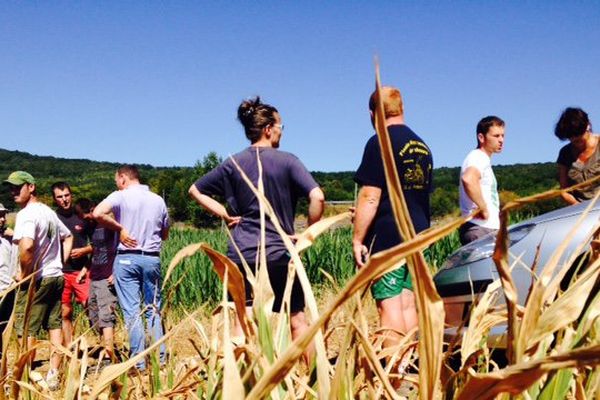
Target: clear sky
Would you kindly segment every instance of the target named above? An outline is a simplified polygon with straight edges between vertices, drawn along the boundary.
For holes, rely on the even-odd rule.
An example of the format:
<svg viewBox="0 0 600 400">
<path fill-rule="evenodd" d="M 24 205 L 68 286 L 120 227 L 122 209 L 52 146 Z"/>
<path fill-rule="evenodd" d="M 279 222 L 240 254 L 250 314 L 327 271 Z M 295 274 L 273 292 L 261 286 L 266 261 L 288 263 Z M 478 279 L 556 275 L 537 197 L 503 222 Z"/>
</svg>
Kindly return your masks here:
<svg viewBox="0 0 600 400">
<path fill-rule="evenodd" d="M 61 157 L 151 164 L 157 166 L 191 166 L 211 150 L 227 157 L 248 145 L 235 113 L 241 100 L 257 94 L 280 110 L 285 126 L 281 149 L 297 154 L 310 170 L 331 171 L 354 170 L 359 164 L 364 144 L 372 132 L 367 109 L 368 98 L 374 87 L 374 55 L 379 55 L 383 83 L 397 85 L 404 95 L 406 121 L 432 148 L 435 166 L 458 166 L 475 143 L 475 125 L 481 117 L 495 113 L 507 122 L 505 148 L 492 162 L 499 164 L 555 161 L 561 143 L 553 135 L 553 127 L 562 109 L 570 105 L 584 108 L 600 132 L 600 1 L 507 1 L 455 1 L 451 2 L 361 1 L 67 1 L 0 2 L 0 148 Z"/>
</svg>

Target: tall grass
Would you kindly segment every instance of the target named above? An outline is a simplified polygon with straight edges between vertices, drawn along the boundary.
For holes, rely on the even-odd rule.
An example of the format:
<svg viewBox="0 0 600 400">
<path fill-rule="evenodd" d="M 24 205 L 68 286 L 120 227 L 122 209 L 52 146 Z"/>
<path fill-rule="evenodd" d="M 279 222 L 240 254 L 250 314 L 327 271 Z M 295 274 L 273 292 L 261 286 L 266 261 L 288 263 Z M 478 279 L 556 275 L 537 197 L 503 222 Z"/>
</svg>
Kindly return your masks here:
<svg viewBox="0 0 600 400">
<path fill-rule="evenodd" d="M 165 307 L 174 311 L 193 310 L 206 303 L 213 307 L 219 302 L 222 296 L 222 284 L 212 267 L 212 263 L 208 257 L 201 252 L 192 257 L 184 259 L 180 267 L 174 270 L 172 276 L 167 283 L 163 295 Z M 213 229 L 175 228 L 170 231 L 168 240 L 164 242 L 161 254 L 161 263 L 164 271 L 178 251 L 189 244 L 203 242 L 222 253 L 226 252 L 227 234 L 222 229 Z"/>
</svg>

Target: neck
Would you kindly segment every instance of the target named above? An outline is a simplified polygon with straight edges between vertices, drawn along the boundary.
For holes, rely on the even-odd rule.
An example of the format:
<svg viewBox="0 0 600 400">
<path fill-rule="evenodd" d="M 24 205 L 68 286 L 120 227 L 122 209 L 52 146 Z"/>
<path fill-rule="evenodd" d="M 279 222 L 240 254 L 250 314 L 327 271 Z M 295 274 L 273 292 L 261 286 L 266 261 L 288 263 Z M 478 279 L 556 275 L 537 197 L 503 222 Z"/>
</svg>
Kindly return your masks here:
<svg viewBox="0 0 600 400">
<path fill-rule="evenodd" d="M 483 152 L 489 156 L 487 157 L 490 157 L 491 159 L 491 157 L 493 153 L 494 152 L 489 151 L 483 147 L 479 147 L 479 150 Z"/>
<path fill-rule="evenodd" d="M 273 147 L 271 141 L 268 139 L 264 137 L 251 144 L 252 147 Z"/>
<path fill-rule="evenodd" d="M 22 208 L 24 208 L 28 205 L 30 204 L 37 203 L 38 201 L 36 196 L 32 195 L 31 194 L 28 201 L 22 205 Z"/>
<path fill-rule="evenodd" d="M 386 127 L 393 125 L 402 125 L 404 124 L 404 120 L 403 115 L 399 115 L 399 116 L 390 117 L 385 120 Z"/>
<path fill-rule="evenodd" d="M 68 216 L 72 215 L 74 211 L 72 207 L 68 209 L 58 208 L 57 211 L 59 213 L 62 215 Z"/>
<path fill-rule="evenodd" d="M 128 180 L 124 183 L 123 188 L 124 189 L 126 189 L 131 186 L 138 185 L 140 184 L 139 180 Z"/>
</svg>

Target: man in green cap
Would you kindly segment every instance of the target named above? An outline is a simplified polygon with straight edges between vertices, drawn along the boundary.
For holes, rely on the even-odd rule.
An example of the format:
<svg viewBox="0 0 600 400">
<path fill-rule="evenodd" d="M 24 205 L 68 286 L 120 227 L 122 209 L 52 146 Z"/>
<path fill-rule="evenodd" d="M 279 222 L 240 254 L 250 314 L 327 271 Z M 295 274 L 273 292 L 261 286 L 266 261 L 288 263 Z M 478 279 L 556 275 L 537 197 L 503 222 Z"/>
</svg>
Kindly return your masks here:
<svg viewBox="0 0 600 400">
<path fill-rule="evenodd" d="M 59 378 L 60 354 L 57 350 L 62 343 L 61 297 L 64 283 L 62 270 L 63 260 L 68 260 L 72 245 L 72 234 L 58 218 L 53 210 L 37 199 L 35 178 L 25 171 L 14 171 L 3 183 L 8 186 L 15 203 L 21 208 L 16 217 L 13 239 L 13 243 L 17 244 L 21 268 L 16 280 L 24 280 L 33 274 L 32 281 L 35 285 L 35 293 L 31 306 L 27 340 L 27 348 L 32 349 L 36 342 L 35 337 L 42 327 L 47 327 L 51 344 L 50 366 L 46 380 L 51 390 L 58 390 L 60 382 Z M 24 311 L 27 301 L 27 290 L 21 290 L 18 296 L 16 308 L 17 316 L 17 334 L 23 338 Z M 31 361 L 35 356 L 35 352 L 32 352 Z"/>
</svg>

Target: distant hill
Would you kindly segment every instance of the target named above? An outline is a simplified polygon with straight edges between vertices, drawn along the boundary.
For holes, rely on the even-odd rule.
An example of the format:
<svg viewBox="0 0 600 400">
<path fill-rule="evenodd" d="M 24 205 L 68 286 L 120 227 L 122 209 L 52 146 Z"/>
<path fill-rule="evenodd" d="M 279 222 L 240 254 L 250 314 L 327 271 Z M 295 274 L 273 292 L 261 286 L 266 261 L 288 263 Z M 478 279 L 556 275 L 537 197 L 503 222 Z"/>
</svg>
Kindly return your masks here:
<svg viewBox="0 0 600 400">
<path fill-rule="evenodd" d="M 13 170 L 27 170 L 38 180 L 38 192 L 44 201 L 51 203 L 50 185 L 59 180 L 70 182 L 75 197 L 86 197 L 99 201 L 115 189 L 114 182 L 114 173 L 119 164 L 81 159 L 69 159 L 34 155 L 24 152 L 0 149 L 0 177 L 3 181 Z M 179 221 L 189 221 L 201 226 L 215 222 L 188 199 L 187 189 L 197 178 L 210 170 L 221 161 L 215 153 L 210 153 L 194 167 L 155 167 L 146 164 L 138 165 L 143 181 L 149 184 L 154 191 L 164 197 L 171 211 L 172 218 Z M 555 163 L 536 163 L 532 164 L 498 165 L 494 167 L 501 194 L 501 201 L 537 193 L 557 187 Z M 435 189 L 432 195 L 432 213 L 435 218 L 457 212 L 459 167 L 434 169 L 434 183 Z M 313 172 L 314 177 L 324 189 L 327 200 L 353 200 L 355 195 L 355 185 L 353 181 L 354 171 L 343 172 Z M 559 207 L 559 201 L 545 203 L 535 207 L 532 212 L 536 213 Z M 5 189 L 0 191 L 0 202 L 10 208 L 15 206 Z"/>
</svg>

